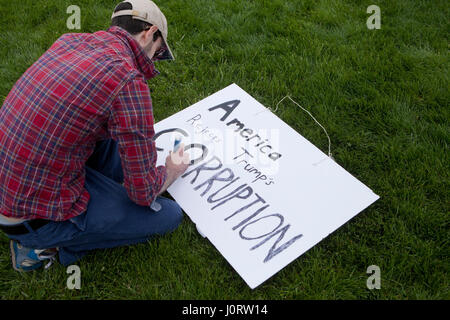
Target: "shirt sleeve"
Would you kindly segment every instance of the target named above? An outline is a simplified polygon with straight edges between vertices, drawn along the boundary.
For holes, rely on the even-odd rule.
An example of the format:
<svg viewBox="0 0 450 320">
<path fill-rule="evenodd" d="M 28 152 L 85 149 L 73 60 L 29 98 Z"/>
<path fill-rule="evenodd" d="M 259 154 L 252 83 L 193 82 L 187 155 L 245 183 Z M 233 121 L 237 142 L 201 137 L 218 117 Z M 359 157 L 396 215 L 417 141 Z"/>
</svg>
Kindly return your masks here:
<svg viewBox="0 0 450 320">
<path fill-rule="evenodd" d="M 112 104 L 110 117 L 108 121 L 108 129 L 112 138 L 117 141 L 124 175 L 124 186 L 130 199 L 134 202 L 139 205 L 149 206 L 156 197 L 167 178 L 167 174 L 165 166 L 160 166 L 156 167 L 157 153 L 155 143 L 152 139 L 154 135 L 154 122 L 150 92 L 147 84 L 143 77 L 139 75 L 134 75 L 124 86 L 118 94 Z"/>
</svg>

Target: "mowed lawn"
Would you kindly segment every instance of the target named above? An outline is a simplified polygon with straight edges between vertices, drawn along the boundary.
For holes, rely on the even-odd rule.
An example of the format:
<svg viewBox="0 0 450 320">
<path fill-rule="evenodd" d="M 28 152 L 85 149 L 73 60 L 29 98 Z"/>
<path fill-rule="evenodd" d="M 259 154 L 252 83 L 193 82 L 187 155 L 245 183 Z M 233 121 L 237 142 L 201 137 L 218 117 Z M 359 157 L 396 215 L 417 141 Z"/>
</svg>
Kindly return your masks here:
<svg viewBox="0 0 450 320">
<path fill-rule="evenodd" d="M 159 121 L 208 96 L 234 82 L 267 107 L 274 107 L 285 95 L 289 95 L 312 113 L 324 125 L 331 137 L 333 155 L 337 162 L 381 197 L 378 201 L 257 288 L 252 291 L 209 241 L 201 237 L 187 215 L 176 232 L 144 244 L 93 252 L 77 263 L 81 270 L 81 290 L 66 289 L 67 269 L 58 263 L 49 269 L 28 273 L 18 273 L 12 270 L 7 236 L 0 234 L 0 299 L 445 299 L 449 298 L 449 101 L 449 1 L 401 0 L 391 1 L 311 0 L 301 1 L 159 0 L 158 4 L 168 18 L 170 43 L 177 61 L 156 63 L 161 75 L 150 81 L 155 119 Z M 0 2 L 0 101 L 3 102 L 13 85 L 26 69 L 44 53 L 61 34 L 69 32 L 93 32 L 107 28 L 116 0 L 23 0 Z M 321 128 L 287 98 L 278 108 L 276 115 L 326 153 L 329 143 Z M 381 30 L 369 30 L 366 25 L 368 5 L 377 4 L 381 10 Z M 66 25 L 68 6 L 73 4 L 81 7 L 81 30 L 69 30 Z M 366 268 L 375 264 L 381 269 L 381 290 L 368 290 Z"/>
</svg>

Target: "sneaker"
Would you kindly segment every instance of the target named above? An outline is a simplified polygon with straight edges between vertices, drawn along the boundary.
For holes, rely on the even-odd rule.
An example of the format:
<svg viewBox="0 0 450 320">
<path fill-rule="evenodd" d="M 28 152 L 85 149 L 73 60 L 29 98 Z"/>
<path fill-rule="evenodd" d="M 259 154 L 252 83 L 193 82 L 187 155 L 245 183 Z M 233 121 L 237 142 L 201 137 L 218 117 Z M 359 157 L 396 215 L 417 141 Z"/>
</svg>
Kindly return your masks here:
<svg viewBox="0 0 450 320">
<path fill-rule="evenodd" d="M 52 265 L 55 259 L 57 249 L 40 249 L 42 250 L 27 248 L 22 246 L 21 244 L 14 240 L 10 240 L 10 247 L 11 251 L 12 263 L 14 270 L 19 271 L 29 271 L 34 270 L 40 268 L 43 264 L 43 260 L 50 260 L 45 267 L 46 269 Z"/>
</svg>

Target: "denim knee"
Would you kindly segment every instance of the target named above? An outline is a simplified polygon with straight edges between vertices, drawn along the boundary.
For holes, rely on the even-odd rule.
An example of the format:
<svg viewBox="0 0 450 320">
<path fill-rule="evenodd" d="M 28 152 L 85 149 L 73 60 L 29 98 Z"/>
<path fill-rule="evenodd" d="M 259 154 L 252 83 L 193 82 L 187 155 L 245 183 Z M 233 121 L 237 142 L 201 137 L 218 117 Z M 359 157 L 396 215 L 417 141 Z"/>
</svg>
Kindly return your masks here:
<svg viewBox="0 0 450 320">
<path fill-rule="evenodd" d="M 163 204 L 167 207 L 166 211 L 167 217 L 167 223 L 169 227 L 167 231 L 168 232 L 170 232 L 176 229 L 181 223 L 183 219 L 183 213 L 181 208 L 175 201 L 168 199 L 166 199 L 166 203 Z"/>
</svg>

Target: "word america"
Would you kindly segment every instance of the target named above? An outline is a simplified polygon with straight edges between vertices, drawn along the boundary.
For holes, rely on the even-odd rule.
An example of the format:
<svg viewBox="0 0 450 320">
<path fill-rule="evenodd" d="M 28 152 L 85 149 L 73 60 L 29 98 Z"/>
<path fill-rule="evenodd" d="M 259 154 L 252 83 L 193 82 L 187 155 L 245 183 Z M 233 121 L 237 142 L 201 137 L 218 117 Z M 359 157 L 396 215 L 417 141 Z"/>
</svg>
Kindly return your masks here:
<svg viewBox="0 0 450 320">
<path fill-rule="evenodd" d="M 279 159 L 283 155 L 273 151 L 273 147 L 268 143 L 268 139 L 263 140 L 257 133 L 253 134 L 255 130 L 250 128 L 245 128 L 245 124 L 235 117 L 234 119 L 226 123 L 227 126 L 235 125 L 235 132 L 239 132 L 239 135 L 243 138 L 248 142 L 257 142 L 253 147 L 257 147 L 260 152 L 267 155 L 270 159 L 274 161 Z M 220 104 L 215 106 L 208 109 L 209 112 L 221 109 L 226 112 L 220 119 L 220 121 L 225 121 L 236 108 L 240 104 L 240 100 L 232 100 Z M 187 121 L 194 125 L 195 122 L 201 119 L 201 114 L 197 114 L 197 115 Z"/>
</svg>

